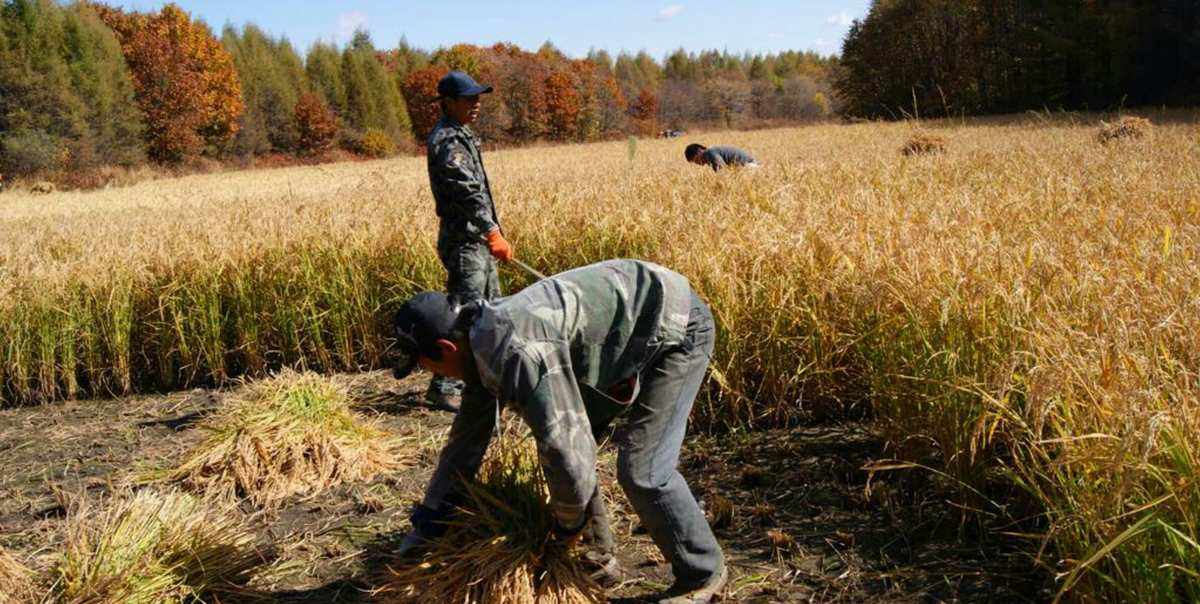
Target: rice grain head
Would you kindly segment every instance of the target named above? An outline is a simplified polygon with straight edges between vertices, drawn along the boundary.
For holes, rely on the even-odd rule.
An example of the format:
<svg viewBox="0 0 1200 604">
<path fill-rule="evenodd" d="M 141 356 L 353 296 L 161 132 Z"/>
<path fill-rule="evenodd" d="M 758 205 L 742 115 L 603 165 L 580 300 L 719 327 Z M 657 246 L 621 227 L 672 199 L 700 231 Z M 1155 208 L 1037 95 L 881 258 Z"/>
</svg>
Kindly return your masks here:
<svg viewBox="0 0 1200 604">
<path fill-rule="evenodd" d="M 218 507 L 182 492 L 157 493 L 149 490 L 115 501 L 102 511 L 85 502 L 74 509 L 68 522 L 66 544 L 54 569 L 55 585 L 51 601 L 66 604 L 145 604 L 219 601 L 222 595 L 249 597 L 252 593 L 245 587 L 267 560 L 256 546 L 254 534 L 231 509 Z"/>
<path fill-rule="evenodd" d="M 156 476 L 178 483 L 188 490 L 221 499 L 247 499 L 260 508 L 273 509 L 292 496 L 313 496 L 339 484 L 372 480 L 379 473 L 400 468 L 398 441 L 388 436 L 376 423 L 351 412 L 348 390 L 330 379 L 311 372 L 300 373 L 286 370 L 273 377 L 249 384 L 220 412 L 200 426 L 210 434 L 178 467 Z"/>
<path fill-rule="evenodd" d="M 6 551 L 0 549 L 0 604 L 23 604 L 35 601 L 32 587 L 35 579 L 34 572 Z"/>
<path fill-rule="evenodd" d="M 579 604 L 604 601 L 604 593 L 581 566 L 575 552 L 551 537 L 552 520 L 548 492 L 532 440 L 519 438 L 509 429 L 508 434 L 493 445 L 476 481 L 467 488 L 469 501 L 450 524 L 447 534 L 434 544 L 419 563 L 397 561 L 382 579 L 379 594 L 382 602 L 393 604 L 448 602 L 468 604 Z"/>
</svg>

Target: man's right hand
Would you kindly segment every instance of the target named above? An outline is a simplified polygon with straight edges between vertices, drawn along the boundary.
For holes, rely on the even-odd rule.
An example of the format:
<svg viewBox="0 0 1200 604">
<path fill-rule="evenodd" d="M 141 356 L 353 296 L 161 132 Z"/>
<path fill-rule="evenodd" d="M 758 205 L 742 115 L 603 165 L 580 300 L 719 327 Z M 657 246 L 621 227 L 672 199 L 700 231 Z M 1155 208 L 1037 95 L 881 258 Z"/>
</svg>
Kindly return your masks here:
<svg viewBox="0 0 1200 604">
<path fill-rule="evenodd" d="M 503 236 L 499 228 L 496 228 L 487 233 L 486 240 L 489 250 L 493 257 L 500 261 L 507 262 L 513 259 L 514 253 L 511 245 Z"/>
</svg>

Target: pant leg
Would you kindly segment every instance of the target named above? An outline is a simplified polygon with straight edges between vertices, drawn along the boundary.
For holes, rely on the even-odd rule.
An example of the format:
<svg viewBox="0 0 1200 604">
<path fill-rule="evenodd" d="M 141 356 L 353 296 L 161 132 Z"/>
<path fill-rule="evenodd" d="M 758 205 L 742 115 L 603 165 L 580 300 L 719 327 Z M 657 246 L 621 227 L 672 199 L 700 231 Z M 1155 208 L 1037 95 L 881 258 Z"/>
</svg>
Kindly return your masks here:
<svg viewBox="0 0 1200 604">
<path fill-rule="evenodd" d="M 497 265 L 484 244 L 469 242 L 454 242 L 450 237 L 440 236 L 438 244 L 439 256 L 447 271 L 446 290 L 452 302 L 462 304 L 481 299 L 489 300 L 501 296 Z M 438 375 L 434 375 L 429 385 L 429 393 L 456 394 L 462 392 L 463 386 L 461 380 Z"/>
<path fill-rule="evenodd" d="M 715 331 L 711 314 L 703 302 L 694 297 L 686 338 L 682 345 L 665 351 L 642 374 L 642 389 L 630 412 L 628 420 L 618 431 L 618 478 L 632 505 L 657 545 L 671 565 L 677 582 L 689 585 L 702 583 L 723 568 L 723 554 L 709 525 L 677 466 L 689 415 L 707 368 L 713 347 Z"/>
</svg>

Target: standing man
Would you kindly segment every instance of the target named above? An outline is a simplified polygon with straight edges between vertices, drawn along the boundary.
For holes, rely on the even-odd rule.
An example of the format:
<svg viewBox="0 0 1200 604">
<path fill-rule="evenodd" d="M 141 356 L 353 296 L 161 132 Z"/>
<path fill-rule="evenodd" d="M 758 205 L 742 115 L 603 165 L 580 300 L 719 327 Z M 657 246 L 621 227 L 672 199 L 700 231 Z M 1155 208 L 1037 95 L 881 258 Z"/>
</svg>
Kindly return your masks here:
<svg viewBox="0 0 1200 604">
<path fill-rule="evenodd" d="M 722 169 L 728 166 L 757 168 L 759 164 L 750 154 L 743 150 L 732 146 L 719 146 L 708 148 L 701 144 L 694 143 L 688 145 L 685 150 L 685 159 L 689 162 L 699 165 L 711 167 L 714 172 Z"/>
<path fill-rule="evenodd" d="M 502 233 L 481 155 L 479 140 L 468 126 L 478 118 L 481 94 L 492 93 L 493 87 L 480 85 L 465 73 L 453 70 L 438 82 L 438 92 L 442 115 L 427 139 L 427 163 L 431 187 L 440 221 L 437 245 L 438 254 L 448 274 L 446 288 L 452 303 L 463 304 L 477 300 L 490 300 L 501 295 L 496 260 L 510 261 L 514 251 Z M 426 395 L 426 401 L 439 408 L 458 412 L 461 403 L 463 382 L 435 373 Z"/>
<path fill-rule="evenodd" d="M 574 540 L 602 510 L 597 510 L 596 434 L 617 418 L 622 418 L 613 440 L 618 444 L 618 480 L 642 522 L 673 569 L 675 585 L 657 601 L 663 604 L 705 604 L 722 590 L 728 578 L 723 552 L 677 465 L 690 412 L 706 372 L 714 344 L 715 328 L 711 312 L 682 275 L 651 263 L 632 260 L 611 260 L 561 273 L 505 298 L 457 306 L 442 293 L 426 292 L 407 301 L 396 314 L 394 327 L 400 348 L 408 359 L 394 369 L 402 377 L 418 363 L 429 370 L 467 380 L 466 392 L 421 505 L 413 512 L 413 531 L 405 540 L 400 553 L 407 554 L 444 532 L 462 481 L 474 478 L 492 437 L 501 400 L 510 403 L 532 430 L 549 490 L 557 538 Z M 611 557 L 594 562 L 612 565 Z"/>
</svg>

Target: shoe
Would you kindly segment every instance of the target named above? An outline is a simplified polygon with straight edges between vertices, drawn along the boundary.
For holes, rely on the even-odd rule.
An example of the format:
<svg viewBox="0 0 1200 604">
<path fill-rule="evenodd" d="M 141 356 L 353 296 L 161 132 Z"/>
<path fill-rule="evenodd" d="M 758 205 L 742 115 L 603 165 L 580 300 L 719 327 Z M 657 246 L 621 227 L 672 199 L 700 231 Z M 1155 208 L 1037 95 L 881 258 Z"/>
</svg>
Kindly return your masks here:
<svg viewBox="0 0 1200 604">
<path fill-rule="evenodd" d="M 658 600 L 658 604 L 708 604 L 717 599 L 727 583 L 728 577 L 727 567 L 723 565 L 716 574 L 703 584 L 699 586 L 681 586 L 677 584 L 670 589 Z"/>
<path fill-rule="evenodd" d="M 581 560 L 590 577 L 600 587 L 608 589 L 618 586 L 624 579 L 625 573 L 618 559 L 612 554 L 590 551 L 581 556 Z"/>
</svg>

